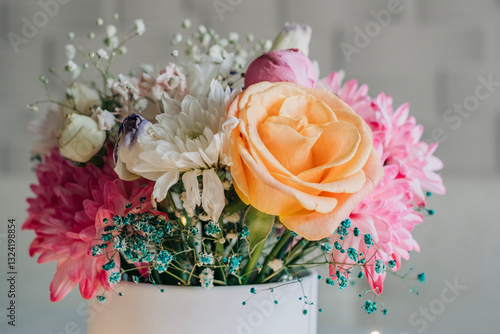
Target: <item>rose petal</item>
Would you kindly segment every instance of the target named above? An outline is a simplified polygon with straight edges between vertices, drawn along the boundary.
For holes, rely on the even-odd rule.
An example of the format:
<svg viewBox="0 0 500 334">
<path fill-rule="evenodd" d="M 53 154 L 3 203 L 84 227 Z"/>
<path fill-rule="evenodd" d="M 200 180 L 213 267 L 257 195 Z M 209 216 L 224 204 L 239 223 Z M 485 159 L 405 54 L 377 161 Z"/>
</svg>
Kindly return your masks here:
<svg viewBox="0 0 500 334">
<path fill-rule="evenodd" d="M 280 216 L 281 222 L 288 228 L 300 235 L 309 240 L 319 240 L 330 236 L 345 218 L 347 218 L 352 210 L 374 189 L 375 185 L 379 182 L 383 175 L 383 169 L 380 163 L 380 159 L 374 148 L 371 153 L 368 161 L 364 167 L 363 170 L 367 177 L 362 189 L 354 194 L 331 194 L 338 200 L 338 204 L 334 210 L 326 214 L 315 212 L 308 212 L 305 209 L 301 214 L 297 214 L 286 216 Z"/>
</svg>

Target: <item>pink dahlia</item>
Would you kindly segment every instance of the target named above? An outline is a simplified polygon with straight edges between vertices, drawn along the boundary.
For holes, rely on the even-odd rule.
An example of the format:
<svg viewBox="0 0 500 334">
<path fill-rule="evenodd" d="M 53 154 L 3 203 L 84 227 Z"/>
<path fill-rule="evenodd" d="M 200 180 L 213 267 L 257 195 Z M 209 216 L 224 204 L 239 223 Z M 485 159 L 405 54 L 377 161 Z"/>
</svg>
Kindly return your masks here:
<svg viewBox="0 0 500 334">
<path fill-rule="evenodd" d="M 57 270 L 50 285 L 51 301 L 59 301 L 78 284 L 82 296 L 87 299 L 94 297 L 101 287 L 108 290 L 113 286 L 108 283 L 108 278 L 112 272 L 118 272 L 120 265 L 120 259 L 116 252 L 107 256 L 91 256 L 91 247 L 99 237 L 100 222 L 96 221 L 100 210 L 108 210 L 122 216 L 139 207 L 145 212 L 152 207 L 149 200 L 142 204 L 140 198 L 150 198 L 153 187 L 151 182 L 143 180 L 128 182 L 120 180 L 112 168 L 112 158 L 108 156 L 102 169 L 90 164 L 83 167 L 76 167 L 61 156 L 57 149 L 53 149 L 42 164 L 37 166 L 36 173 L 39 183 L 31 187 L 36 197 L 28 199 L 28 217 L 22 228 L 35 230 L 36 236 L 30 247 L 30 255 L 40 254 L 38 264 L 57 260 Z M 110 270 L 103 270 L 103 266 L 112 259 L 116 265 Z"/>
<path fill-rule="evenodd" d="M 410 233 L 415 225 L 423 221 L 423 216 L 414 210 L 416 206 L 425 206 L 425 192 L 429 191 L 443 195 L 445 191 L 440 175 L 436 173 L 444 164 L 433 154 L 437 148 L 437 143 L 430 144 L 420 141 L 423 131 L 423 126 L 417 125 L 414 117 L 409 116 L 409 107 L 407 103 L 393 111 L 392 98 L 382 93 L 375 100 L 368 97 L 368 89 L 366 85 L 358 86 L 357 81 L 351 80 L 342 86 L 343 73 L 335 72 L 326 78 L 320 81 L 320 85 L 333 91 L 363 117 L 372 129 L 375 147 L 384 164 L 385 176 L 372 193 L 360 203 L 350 215 L 351 227 L 348 237 L 341 241 L 341 235 L 335 233 L 331 239 L 332 244 L 338 243 L 345 252 L 335 249 L 331 255 L 333 263 L 330 267 L 330 273 L 335 279 L 337 270 L 346 275 L 348 270 L 357 263 L 353 258 L 365 259 L 364 271 L 371 286 L 377 294 L 382 292 L 386 265 L 396 272 L 400 267 L 402 259 L 408 259 L 410 250 L 419 251 L 419 246 Z M 373 245 L 365 244 L 365 235 L 372 239 Z M 352 232 L 355 226 L 359 229 L 359 237 L 354 236 Z M 351 258 L 348 251 L 351 247 Z M 354 256 L 352 250 L 357 250 Z"/>
</svg>

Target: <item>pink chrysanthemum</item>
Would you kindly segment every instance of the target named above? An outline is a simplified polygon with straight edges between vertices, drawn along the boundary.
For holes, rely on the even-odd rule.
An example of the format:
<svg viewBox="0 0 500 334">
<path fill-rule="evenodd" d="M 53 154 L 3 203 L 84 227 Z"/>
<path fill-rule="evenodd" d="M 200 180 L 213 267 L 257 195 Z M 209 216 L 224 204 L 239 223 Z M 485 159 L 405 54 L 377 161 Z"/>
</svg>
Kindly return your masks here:
<svg viewBox="0 0 500 334">
<path fill-rule="evenodd" d="M 373 114 L 367 119 L 376 137 L 381 139 L 384 152 L 382 159 L 387 164 L 394 164 L 398 166 L 399 172 L 398 178 L 405 178 L 411 183 L 411 189 L 412 199 L 417 206 L 425 206 L 425 196 L 424 191 L 428 191 L 443 195 L 445 192 L 441 177 L 435 171 L 442 169 L 443 165 L 441 161 L 433 155 L 438 145 L 437 143 L 430 144 L 420 141 L 424 129 L 422 125 L 417 125 L 415 118 L 409 115 L 409 104 L 404 104 L 393 112 L 392 98 L 382 93 L 376 99 L 372 101 Z"/>
<path fill-rule="evenodd" d="M 334 92 L 362 116 L 372 129 L 375 148 L 384 163 L 385 176 L 373 192 L 359 204 L 349 217 L 352 227 L 348 237 L 342 240 L 340 234 L 334 234 L 331 239 L 332 244 L 339 242 L 345 251 L 351 247 L 366 258 L 365 272 L 368 282 L 377 294 L 382 293 L 385 270 L 375 270 L 377 261 L 387 266 L 390 260 L 394 271 L 400 269 L 401 259 L 408 259 L 410 250 L 419 251 L 419 246 L 410 233 L 415 226 L 423 220 L 423 216 L 413 209 L 425 205 L 425 192 L 429 191 L 439 194 L 446 193 L 441 178 L 436 172 L 442 168 L 442 162 L 432 154 L 437 148 L 437 143 L 429 144 L 420 141 L 423 131 L 423 126 L 417 125 L 414 117 L 410 117 L 408 104 L 404 104 L 394 111 L 391 97 L 381 94 L 373 101 L 368 95 L 368 89 L 366 85 L 359 86 L 355 80 L 351 80 L 342 86 L 343 73 L 334 72 L 329 77 L 322 80 L 320 84 Z M 331 277 L 336 278 L 337 269 L 345 275 L 346 271 L 356 263 L 348 254 L 335 250 L 332 253 Z M 374 245 L 368 247 L 364 240 L 366 233 L 372 237 Z M 359 236 L 355 237 L 352 232 L 353 227 L 359 228 Z"/>
<path fill-rule="evenodd" d="M 383 289 L 383 282 L 385 278 L 385 272 L 376 273 L 375 264 L 378 259 L 386 265 L 391 260 L 395 261 L 394 270 L 399 270 L 401 263 L 401 259 L 409 260 L 409 251 L 414 250 L 419 251 L 419 246 L 413 238 L 411 232 L 416 224 L 420 223 L 423 219 L 422 215 L 414 211 L 413 206 L 409 200 L 409 193 L 410 185 L 406 179 L 397 179 L 398 171 L 397 166 L 387 165 L 384 169 L 385 174 L 379 185 L 369 196 L 362 201 L 350 215 L 351 227 L 356 227 L 360 230 L 358 238 L 354 236 L 351 231 L 345 240 L 341 240 L 339 234 L 335 234 L 331 239 L 332 243 L 339 242 L 345 250 L 352 247 L 366 259 L 365 274 L 369 283 L 376 293 L 381 293 Z M 332 255 L 332 259 L 337 265 L 330 265 L 330 274 L 335 278 L 335 271 L 339 270 L 344 273 L 357 262 L 350 259 L 347 252 L 343 253 L 336 251 Z M 364 241 L 364 234 L 369 234 L 373 240 L 373 245 L 369 247 Z"/>
<path fill-rule="evenodd" d="M 102 169 L 90 164 L 83 167 L 76 167 L 61 156 L 56 148 L 45 158 L 45 162 L 37 166 L 36 173 L 40 185 L 33 185 L 32 190 L 37 197 L 28 199 L 29 206 L 27 219 L 22 228 L 35 230 L 36 236 L 30 247 L 30 255 L 40 254 L 38 264 L 57 260 L 57 271 L 50 285 L 51 301 L 60 301 L 78 284 L 82 296 L 87 299 L 94 297 L 102 286 L 108 290 L 112 287 L 108 282 L 108 275 L 119 270 L 120 260 L 118 254 L 113 257 L 116 266 L 107 272 L 101 267 L 109 261 L 109 256 L 91 256 L 91 247 L 99 237 L 98 230 L 100 225 L 95 222 L 100 210 L 108 210 L 119 215 L 124 215 L 139 205 L 144 212 L 152 207 L 149 200 L 143 204 L 139 203 L 142 197 L 150 198 L 153 187 L 152 182 L 141 180 L 129 182 L 120 180 L 111 167 L 112 158 L 108 156 Z M 132 203 L 131 209 L 126 208 L 127 203 Z"/>
</svg>

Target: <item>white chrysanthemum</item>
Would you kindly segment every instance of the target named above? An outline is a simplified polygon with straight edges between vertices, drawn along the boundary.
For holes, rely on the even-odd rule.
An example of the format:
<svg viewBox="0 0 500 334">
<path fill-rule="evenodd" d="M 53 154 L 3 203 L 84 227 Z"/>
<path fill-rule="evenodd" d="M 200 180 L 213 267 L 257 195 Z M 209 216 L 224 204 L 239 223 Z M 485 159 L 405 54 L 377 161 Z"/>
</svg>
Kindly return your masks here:
<svg viewBox="0 0 500 334">
<path fill-rule="evenodd" d="M 187 87 L 189 94 L 195 97 L 206 96 L 211 87 L 211 82 L 215 79 L 217 80 L 219 76 L 227 79 L 230 75 L 230 72 L 234 62 L 234 54 L 227 54 L 223 60 L 221 56 L 223 50 L 218 46 L 220 48 L 219 52 L 220 56 L 210 55 L 212 56 L 201 55 L 201 60 L 198 62 L 193 62 L 187 66 L 187 71 L 186 75 L 187 81 Z M 210 52 L 213 52 L 212 48 Z"/>
<path fill-rule="evenodd" d="M 230 133 L 238 125 L 238 120 L 234 116 L 226 120 L 226 113 L 227 107 L 236 93 L 231 94 L 230 89 L 223 90 L 221 84 L 216 81 L 212 81 L 208 98 L 204 96 L 197 99 L 189 95 L 184 98 L 182 102 L 167 97 L 163 98 L 165 112 L 156 117 L 157 123 L 150 126 L 138 137 L 137 141 L 141 149 L 138 154 L 128 155 L 125 162 L 130 172 L 156 181 L 153 196 L 157 201 L 161 201 L 166 197 L 169 190 L 179 179 L 181 174 L 186 190 L 184 206 L 189 215 L 193 215 L 196 206 L 201 205 L 212 221 L 217 221 L 225 204 L 224 189 L 221 181 L 216 172 L 216 168 L 223 167 L 230 165 L 230 157 L 228 150 Z M 198 180 L 198 175 L 202 175 L 203 190 L 200 195 Z"/>
</svg>

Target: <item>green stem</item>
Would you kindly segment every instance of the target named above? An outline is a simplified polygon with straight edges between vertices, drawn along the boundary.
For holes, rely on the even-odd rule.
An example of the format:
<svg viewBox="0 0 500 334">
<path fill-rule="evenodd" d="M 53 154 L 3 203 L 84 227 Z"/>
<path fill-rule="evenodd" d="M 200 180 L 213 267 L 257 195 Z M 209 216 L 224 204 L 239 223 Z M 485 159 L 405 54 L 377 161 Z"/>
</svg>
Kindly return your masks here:
<svg viewBox="0 0 500 334">
<path fill-rule="evenodd" d="M 249 254 L 249 259 L 245 267 L 242 275 L 244 282 L 249 282 L 251 273 L 255 268 L 258 260 L 261 254 L 265 244 L 265 240 L 264 240 L 257 246 L 256 246 L 251 256 Z"/>
<path fill-rule="evenodd" d="M 159 274 L 157 270 L 151 270 L 151 273 L 153 277 L 154 281 L 156 284 L 160 284 L 162 285 L 163 283 Z"/>
<path fill-rule="evenodd" d="M 296 253 L 300 254 L 299 250 L 300 252 L 304 247 L 305 249 L 310 242 L 311 241 L 307 241 L 304 239 L 302 239 L 295 244 L 287 255 L 287 262 L 294 258 L 296 254 Z M 304 243 L 304 244 L 301 243 L 305 242 Z"/>
<path fill-rule="evenodd" d="M 279 241 L 274 247 L 271 252 L 266 258 L 261 270 L 256 279 L 255 283 L 257 284 L 261 283 L 265 276 L 267 271 L 268 265 L 268 264 L 271 260 L 275 259 L 277 255 L 282 248 L 292 236 L 288 231 L 282 235 Z"/>
<path fill-rule="evenodd" d="M 287 265 L 295 264 L 298 261 L 303 258 L 310 253 L 316 249 L 314 248 L 308 248 L 306 247 L 302 253 L 299 254 L 302 256 L 297 256 L 293 259 L 287 262 Z"/>
<path fill-rule="evenodd" d="M 220 218 L 219 219 L 218 224 L 220 229 L 219 236 L 214 242 L 216 243 L 215 248 L 215 257 L 218 258 L 218 257 L 223 258 L 224 256 L 224 245 L 219 242 L 219 238 L 223 238 L 224 237 L 222 217 Z M 216 260 L 217 263 L 220 267 L 220 272 L 222 280 L 223 281 L 227 283 L 226 278 L 225 271 L 225 267 L 222 261 L 223 260 Z"/>
</svg>

